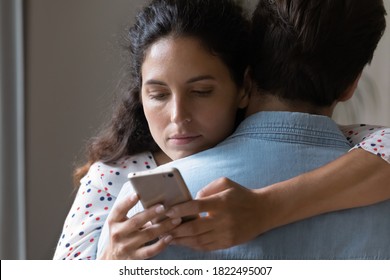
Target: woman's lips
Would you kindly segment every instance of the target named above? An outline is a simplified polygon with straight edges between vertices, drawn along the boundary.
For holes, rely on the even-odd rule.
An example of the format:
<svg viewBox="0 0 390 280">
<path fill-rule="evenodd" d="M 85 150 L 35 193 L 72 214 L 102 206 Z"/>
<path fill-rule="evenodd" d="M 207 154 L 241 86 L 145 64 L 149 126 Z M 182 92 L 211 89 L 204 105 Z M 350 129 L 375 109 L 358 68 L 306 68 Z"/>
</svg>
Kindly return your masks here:
<svg viewBox="0 0 390 280">
<path fill-rule="evenodd" d="M 170 137 L 169 136 L 169 141 L 174 144 L 177 145 L 185 145 L 190 143 L 196 140 L 202 136 L 199 135 L 174 135 Z"/>
</svg>

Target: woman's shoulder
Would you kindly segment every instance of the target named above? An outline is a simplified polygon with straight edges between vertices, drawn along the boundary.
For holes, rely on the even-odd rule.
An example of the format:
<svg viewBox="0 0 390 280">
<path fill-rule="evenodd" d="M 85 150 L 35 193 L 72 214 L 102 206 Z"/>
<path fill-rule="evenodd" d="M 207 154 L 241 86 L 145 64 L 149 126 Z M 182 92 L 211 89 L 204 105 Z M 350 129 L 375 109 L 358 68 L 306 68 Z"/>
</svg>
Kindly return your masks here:
<svg viewBox="0 0 390 280">
<path fill-rule="evenodd" d="M 110 163 L 105 163 L 100 161 L 96 162 L 91 165 L 91 169 L 103 170 L 108 171 L 112 174 L 115 171 L 121 172 L 119 171 L 121 170 L 138 171 L 150 169 L 155 168 L 156 164 L 152 153 L 148 152 L 145 152 L 134 155 L 128 156 L 121 158 L 114 162 Z"/>
<path fill-rule="evenodd" d="M 147 170 L 155 168 L 157 166 L 154 159 L 152 154 L 149 152 L 142 153 L 130 156 L 126 156 L 114 162 L 110 163 L 105 163 L 101 161 L 96 162 L 91 165 L 89 169 L 87 174 L 81 179 L 80 184 L 86 184 L 95 186 L 99 188 L 103 187 L 109 187 L 114 185 L 121 186 L 127 181 L 127 177 L 130 172 L 134 172 Z"/>
</svg>

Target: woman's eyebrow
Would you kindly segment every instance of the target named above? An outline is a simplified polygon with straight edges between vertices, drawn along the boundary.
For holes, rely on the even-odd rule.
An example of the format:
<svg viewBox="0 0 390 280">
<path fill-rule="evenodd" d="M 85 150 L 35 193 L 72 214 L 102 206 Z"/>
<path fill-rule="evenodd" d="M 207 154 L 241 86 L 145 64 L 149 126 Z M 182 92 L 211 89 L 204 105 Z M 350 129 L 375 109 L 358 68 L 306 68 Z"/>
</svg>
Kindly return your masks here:
<svg viewBox="0 0 390 280">
<path fill-rule="evenodd" d="M 200 75 L 202 76 L 197 76 L 189 79 L 189 80 L 186 81 L 187 84 L 196 82 L 204 80 L 215 80 L 215 78 L 213 76 L 209 75 Z M 153 79 L 152 79 L 145 81 L 145 85 L 158 85 L 167 86 L 167 84 L 161 81 Z"/>
<path fill-rule="evenodd" d="M 200 75 L 202 76 L 198 76 L 190 79 L 185 83 L 192 83 L 204 80 L 214 80 L 216 79 L 212 76 L 210 75 Z"/>
<path fill-rule="evenodd" d="M 159 85 L 166 86 L 167 84 L 163 82 L 158 80 L 150 79 L 151 80 L 147 80 L 145 83 L 145 85 Z"/>
</svg>

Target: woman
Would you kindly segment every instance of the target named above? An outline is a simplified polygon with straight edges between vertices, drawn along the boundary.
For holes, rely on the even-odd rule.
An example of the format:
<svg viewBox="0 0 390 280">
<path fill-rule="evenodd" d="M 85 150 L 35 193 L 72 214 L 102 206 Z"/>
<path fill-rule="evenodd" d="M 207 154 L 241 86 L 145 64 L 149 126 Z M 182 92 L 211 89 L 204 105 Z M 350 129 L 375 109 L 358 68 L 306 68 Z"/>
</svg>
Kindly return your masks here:
<svg viewBox="0 0 390 280">
<path fill-rule="evenodd" d="M 250 48 L 250 23 L 242 14 L 242 10 L 232 1 L 154 1 L 138 15 L 136 24 L 130 29 L 130 73 L 132 83 L 123 103 L 119 106 L 110 126 L 90 147 L 89 162 L 94 164 L 85 166 L 90 171 L 82 180 L 83 184 L 75 203 L 76 208 L 72 209 L 66 222 L 55 258 L 96 258 L 95 253 L 85 255 L 85 248 L 96 243 L 102 223 L 111 208 L 110 204 L 103 206 L 103 212 L 98 215 L 93 210 L 100 201 L 111 204 L 122 186 L 129 172 L 152 168 L 169 161 L 195 153 L 214 146 L 233 132 L 236 123 L 237 113 L 247 105 L 248 97 L 244 88 L 244 77 L 251 53 Z M 190 141 L 190 137 L 196 138 L 189 144 L 183 144 L 181 150 L 167 149 L 169 156 L 162 152 L 158 145 L 164 146 L 163 140 L 154 142 L 147 123 L 148 109 L 159 107 L 162 110 L 171 110 L 172 106 L 178 106 L 172 117 L 172 130 L 167 133 L 173 143 Z M 199 112 L 188 121 L 185 116 L 184 104 Z M 115 177 L 106 182 L 103 190 L 94 190 L 95 180 L 104 181 L 113 174 Z M 101 160 L 114 163 L 113 169 L 105 164 L 99 164 Z M 171 94 L 175 102 L 164 103 Z M 191 122 L 191 130 L 185 128 L 183 123 Z M 89 230 L 84 229 L 84 224 L 93 224 Z M 163 232 L 157 232 L 153 239 Z M 89 199 L 95 193 L 97 197 Z M 141 240 L 145 243 L 151 240 Z M 165 221 L 165 228 L 169 221 Z M 117 171 L 116 164 L 120 167 Z"/>
<path fill-rule="evenodd" d="M 54 258 L 72 258 L 92 259 L 96 258 L 96 242 L 99 237 L 102 226 L 121 187 L 127 180 L 127 173 L 135 171 L 153 168 L 168 161 L 192 154 L 211 147 L 215 145 L 229 135 L 235 127 L 236 112 L 245 107 L 247 100 L 245 92 L 244 74 L 251 54 L 250 47 L 249 24 L 238 7 L 230 1 L 154 1 L 137 16 L 137 22 L 130 31 L 131 75 L 133 83 L 111 124 L 100 137 L 95 140 L 90 147 L 89 163 L 83 170 L 89 169 L 88 173 L 82 180 L 78 195 L 65 223 L 64 230 Z M 140 259 L 149 258 L 159 253 L 171 242 L 172 238 L 169 234 L 152 245 L 142 246 L 173 229 L 180 223 L 180 219 L 169 219 L 160 224 L 144 227 L 145 223 L 155 217 L 164 213 L 164 208 L 158 205 L 130 219 L 122 219 L 127 211 L 115 210 L 111 225 L 111 246 L 101 258 L 127 258 Z M 166 109 L 173 112 L 171 123 L 176 123 L 174 133 L 167 132 L 167 137 L 152 139 L 147 122 L 159 123 L 159 119 L 148 119 L 148 109 L 152 106 L 161 106 L 161 110 Z M 206 112 L 188 118 L 186 111 L 194 108 L 188 106 L 196 106 Z M 180 131 L 184 123 L 196 123 L 194 131 Z M 170 142 L 184 143 L 183 149 L 171 149 Z M 362 195 L 356 195 L 356 203 L 374 203 L 375 199 L 361 202 Z M 137 203 L 137 197 L 132 197 L 125 206 L 132 207 Z M 173 109 L 164 103 L 168 99 L 175 99 L 169 106 L 177 106 Z M 209 115 L 212 109 L 217 111 L 219 118 Z M 317 214 L 309 211 L 309 215 Z"/>
</svg>

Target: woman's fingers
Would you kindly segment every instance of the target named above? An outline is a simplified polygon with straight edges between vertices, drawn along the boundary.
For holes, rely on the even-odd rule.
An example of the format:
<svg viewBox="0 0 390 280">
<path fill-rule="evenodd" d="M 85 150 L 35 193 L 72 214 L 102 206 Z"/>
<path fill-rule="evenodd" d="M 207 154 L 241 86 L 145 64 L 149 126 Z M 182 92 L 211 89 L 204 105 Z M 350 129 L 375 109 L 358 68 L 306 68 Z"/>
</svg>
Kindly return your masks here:
<svg viewBox="0 0 390 280">
<path fill-rule="evenodd" d="M 188 222 L 186 222 L 175 228 L 170 231 L 170 233 L 175 239 L 178 238 L 196 236 L 203 234 L 212 230 L 215 228 L 215 222 L 213 218 L 211 217 L 200 217 L 196 219 Z"/>
<path fill-rule="evenodd" d="M 174 219 L 167 219 L 157 224 L 151 224 L 151 225 L 138 230 L 131 233 L 127 236 L 129 247 L 136 249 L 140 249 L 144 247 L 152 246 L 150 244 L 158 239 L 158 240 L 163 239 L 164 242 L 167 243 L 171 241 L 173 237 L 167 233 L 176 227 L 181 223 L 181 218 L 176 218 Z M 148 244 L 147 246 L 144 244 Z M 160 248 L 160 246 L 157 247 Z"/>
<path fill-rule="evenodd" d="M 163 250 L 169 243 L 172 239 L 172 236 L 167 233 L 182 223 L 180 218 L 176 218 L 172 219 L 168 218 L 159 223 L 154 224 L 144 221 L 159 216 L 162 208 L 157 205 L 134 216 L 123 222 L 111 223 L 110 226 L 110 245 L 108 249 L 105 253 L 106 258 L 123 259 L 145 259 L 154 256 Z"/>
<path fill-rule="evenodd" d="M 200 190 L 197 194 L 196 198 L 201 198 L 213 195 L 221 192 L 229 188 L 232 181 L 229 179 L 225 177 L 221 177 L 221 178 L 215 180 Z"/>
<path fill-rule="evenodd" d="M 172 236 L 169 235 L 161 237 L 157 242 L 147 246 L 144 246 L 138 249 L 135 254 L 135 259 L 140 259 L 144 260 L 145 259 L 149 259 L 155 256 L 161 252 L 170 244 L 172 240 Z"/>
<path fill-rule="evenodd" d="M 164 216 L 165 209 L 163 205 L 159 204 L 151 207 L 143 211 L 136 214 L 130 218 L 128 218 L 125 222 L 126 226 L 130 232 L 137 230 L 141 228 L 150 221 L 156 220 L 160 218 L 163 218 Z"/>
<path fill-rule="evenodd" d="M 175 217 L 198 213 L 205 213 L 207 214 L 189 223 L 184 223 L 170 232 L 174 238 L 173 243 L 180 245 L 190 247 L 197 250 L 204 250 L 204 251 L 228 248 L 247 241 L 256 236 L 257 232 L 256 225 L 261 222 L 257 219 L 253 221 L 253 213 L 258 203 L 257 195 L 253 191 L 249 190 L 230 180 L 223 178 L 212 182 L 199 197 L 197 200 L 181 204 L 173 207 L 167 211 L 166 216 Z"/>
<path fill-rule="evenodd" d="M 212 238 L 213 236 L 212 232 L 206 232 L 206 233 L 196 236 L 187 237 L 175 238 L 171 241 L 171 244 L 184 246 L 189 247 L 195 250 L 203 251 L 207 251 L 214 250 L 215 245 L 215 240 Z"/>
<path fill-rule="evenodd" d="M 129 197 L 127 197 L 118 203 L 117 204 L 112 210 L 108 218 L 112 223 L 121 222 L 127 219 L 127 214 L 131 208 L 132 208 L 138 203 L 139 199 L 136 193 L 132 193 Z"/>
<path fill-rule="evenodd" d="M 157 224 L 153 224 L 140 230 L 138 234 L 143 238 L 142 242 L 145 243 L 155 240 L 156 238 L 160 238 L 163 236 L 168 237 L 166 236 L 171 235 L 169 232 L 171 231 L 180 224 L 182 220 L 180 218 L 176 218 L 174 219 L 167 219 Z"/>
<path fill-rule="evenodd" d="M 222 177 L 212 182 L 198 192 L 197 197 L 198 199 L 176 205 L 170 208 L 166 213 L 166 215 L 172 218 L 175 217 L 181 217 L 188 216 L 197 215 L 201 213 L 209 212 L 216 208 L 216 204 L 221 203 L 221 197 L 223 197 L 225 192 L 232 188 L 236 183 L 224 177 Z"/>
</svg>

